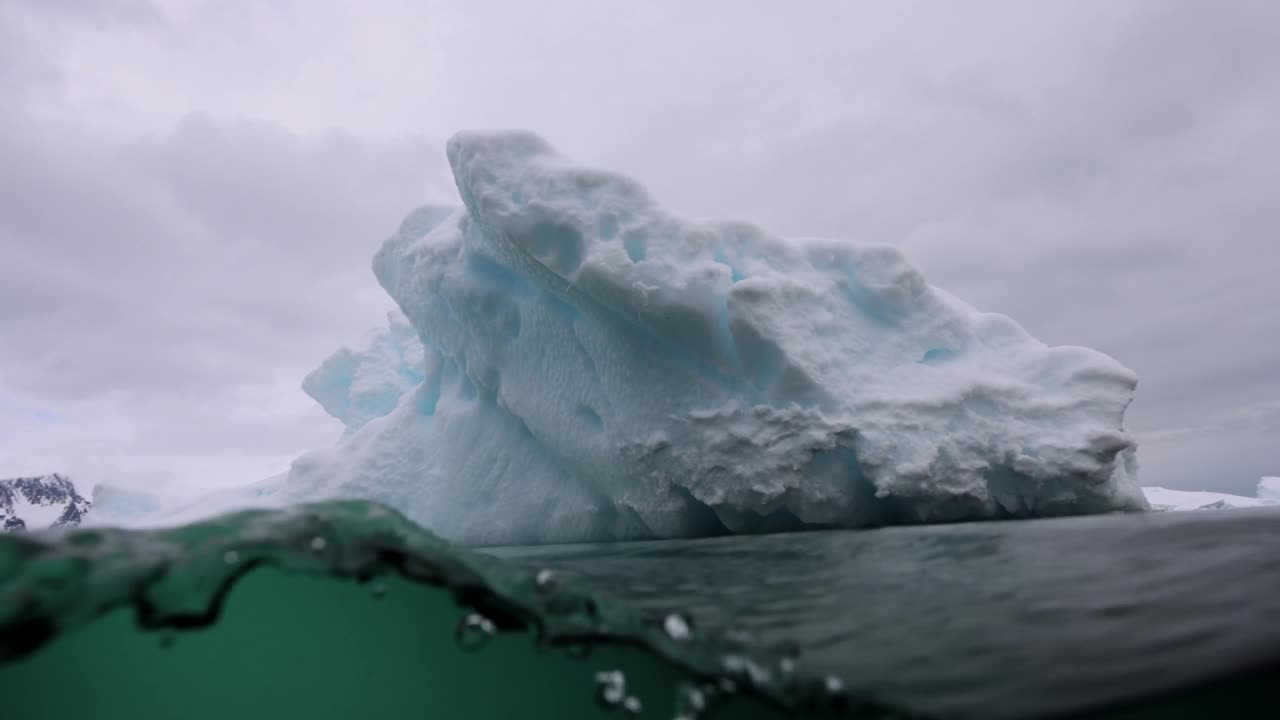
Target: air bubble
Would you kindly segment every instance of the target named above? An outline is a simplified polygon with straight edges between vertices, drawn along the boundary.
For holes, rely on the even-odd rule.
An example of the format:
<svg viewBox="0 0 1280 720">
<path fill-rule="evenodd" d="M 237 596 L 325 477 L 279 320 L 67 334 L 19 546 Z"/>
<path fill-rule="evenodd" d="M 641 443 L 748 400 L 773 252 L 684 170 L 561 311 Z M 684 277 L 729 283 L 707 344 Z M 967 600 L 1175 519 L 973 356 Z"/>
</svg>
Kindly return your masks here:
<svg viewBox="0 0 1280 720">
<path fill-rule="evenodd" d="M 722 657 L 722 665 L 731 674 L 739 676 L 746 675 L 752 684 L 759 685 L 769 682 L 771 673 L 750 658 L 734 654 Z"/>
<path fill-rule="evenodd" d="M 680 614 L 672 613 L 667 615 L 663 623 L 663 628 L 668 636 L 677 641 L 685 641 L 689 639 L 691 635 L 691 630 L 688 622 Z"/>
<path fill-rule="evenodd" d="M 625 676 L 620 670 L 598 671 L 595 676 L 596 688 L 596 698 L 598 703 L 607 707 L 613 707 L 623 703 L 626 698 Z"/>
<path fill-rule="evenodd" d="M 838 677 L 833 675 L 829 675 L 824 678 L 824 686 L 829 693 L 836 694 L 841 693 L 844 688 L 844 682 Z"/>
<path fill-rule="evenodd" d="M 639 715 L 642 710 L 642 703 L 636 696 L 628 696 L 623 702 L 623 707 L 626 712 L 632 715 Z"/>
<path fill-rule="evenodd" d="M 323 551 L 327 544 L 325 537 L 317 536 L 310 541 L 310 547 L 313 551 L 318 552 Z"/>
<path fill-rule="evenodd" d="M 465 651 L 472 652 L 480 649 L 486 644 L 496 631 L 496 627 L 491 620 L 477 613 L 470 613 L 459 622 L 455 634 L 456 644 Z"/>
<path fill-rule="evenodd" d="M 746 662 L 746 671 L 753 684 L 758 685 L 767 684 L 770 680 L 770 672 L 765 668 L 748 658 Z"/>
<path fill-rule="evenodd" d="M 678 691 L 677 707 L 679 712 L 694 717 L 701 715 L 707 708 L 707 700 L 706 696 L 701 689 L 688 685 L 682 685 Z"/>
<path fill-rule="evenodd" d="M 535 581 L 535 585 L 538 590 L 542 592 L 548 592 L 554 588 L 556 583 L 556 577 L 553 571 L 546 569 L 542 569 L 536 574 Z"/>
<path fill-rule="evenodd" d="M 387 592 L 387 587 L 382 583 L 377 583 L 372 586 L 372 593 L 375 598 L 381 598 L 385 596 Z"/>
<path fill-rule="evenodd" d="M 223 560 L 226 564 L 231 565 L 237 564 L 240 560 L 240 556 L 238 552 L 234 550 L 227 550 L 223 556 Z"/>
</svg>

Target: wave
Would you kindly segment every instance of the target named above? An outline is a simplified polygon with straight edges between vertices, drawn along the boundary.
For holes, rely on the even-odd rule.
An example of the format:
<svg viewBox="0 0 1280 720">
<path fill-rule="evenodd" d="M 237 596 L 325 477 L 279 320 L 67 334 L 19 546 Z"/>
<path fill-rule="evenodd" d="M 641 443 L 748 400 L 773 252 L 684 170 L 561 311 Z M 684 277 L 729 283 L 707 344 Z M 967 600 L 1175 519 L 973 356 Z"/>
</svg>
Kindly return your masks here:
<svg viewBox="0 0 1280 720">
<path fill-rule="evenodd" d="M 677 614 L 648 615 L 569 574 L 524 567 L 445 542 L 386 507 L 359 501 L 307 504 L 283 510 L 245 511 L 165 530 L 91 529 L 0 535 L 0 698 L 7 717 L 83 717 L 86 689 L 94 700 L 95 717 L 166 717 L 180 709 L 183 716 L 279 717 L 279 703 L 289 703 L 289 716 L 326 717 L 345 705 L 359 717 L 408 710 L 465 717 L 592 717 L 606 711 L 657 717 L 727 702 L 737 717 L 776 717 L 783 708 L 823 712 L 848 705 L 816 680 L 805 682 L 760 674 L 784 659 L 762 647 L 746 651 L 720 635 L 693 633 Z M 723 668 L 723 657 L 741 658 L 741 667 Z"/>
</svg>

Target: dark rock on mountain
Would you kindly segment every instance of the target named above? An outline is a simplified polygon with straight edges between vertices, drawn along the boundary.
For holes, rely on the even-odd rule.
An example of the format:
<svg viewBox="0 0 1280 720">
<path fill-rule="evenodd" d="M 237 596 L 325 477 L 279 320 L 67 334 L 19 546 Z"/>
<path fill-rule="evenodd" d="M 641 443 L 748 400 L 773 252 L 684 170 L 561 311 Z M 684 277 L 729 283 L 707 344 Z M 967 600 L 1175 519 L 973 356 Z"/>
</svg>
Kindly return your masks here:
<svg viewBox="0 0 1280 720">
<path fill-rule="evenodd" d="M 65 475 L 56 474 L 0 480 L 0 529 L 6 532 L 78 525 L 93 504 L 90 500 L 79 494 L 75 486 Z"/>
</svg>

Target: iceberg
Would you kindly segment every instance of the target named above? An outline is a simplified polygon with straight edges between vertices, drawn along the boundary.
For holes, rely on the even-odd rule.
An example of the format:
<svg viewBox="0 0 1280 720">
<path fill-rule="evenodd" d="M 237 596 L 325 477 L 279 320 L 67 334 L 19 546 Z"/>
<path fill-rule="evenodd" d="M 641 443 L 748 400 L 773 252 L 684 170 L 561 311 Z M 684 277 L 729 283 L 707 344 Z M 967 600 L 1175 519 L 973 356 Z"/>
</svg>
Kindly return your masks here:
<svg viewBox="0 0 1280 720">
<path fill-rule="evenodd" d="M 1261 499 L 1276 504 L 1280 504 L 1280 477 L 1262 477 L 1259 482 L 1257 488 L 1257 496 Z"/>
<path fill-rule="evenodd" d="M 1280 498 L 1269 498 L 1264 496 L 1260 485 L 1258 497 L 1251 497 L 1207 491 L 1196 491 L 1178 490 L 1154 486 L 1142 488 L 1152 509 L 1159 511 L 1182 511 L 1216 509 L 1234 509 L 1264 507 L 1275 505 Z"/>
<path fill-rule="evenodd" d="M 84 520 L 85 525 L 100 526 L 134 525 L 165 510 L 165 504 L 158 496 L 139 490 L 121 487 L 106 483 L 97 483 L 92 490 L 92 508 Z"/>
<path fill-rule="evenodd" d="M 1256 497 L 1249 497 L 1216 492 L 1176 490 L 1159 487 L 1144 487 L 1143 491 L 1152 509 L 1162 511 L 1180 511 L 1210 509 L 1229 509 L 1280 506 L 1280 477 L 1261 477 L 1257 485 Z"/>
<path fill-rule="evenodd" d="M 533 133 L 456 134 L 446 148 L 463 207 L 413 211 L 373 258 L 374 273 L 408 321 L 392 315 L 388 329 L 332 356 L 306 380 L 306 390 L 347 428 L 337 446 L 301 456 L 284 479 L 251 491 L 259 503 L 349 497 L 388 503 L 448 539 L 476 545 L 593 541 L 1143 510 L 1149 506 L 1137 484 L 1135 442 L 1122 423 L 1136 385 L 1136 374 L 1106 355 L 1081 347 L 1047 347 L 1004 315 L 984 313 L 926 282 L 897 249 L 885 244 L 814 238 L 779 238 L 747 222 L 694 222 L 667 213 L 640 184 L 615 173 L 573 165 Z"/>
</svg>

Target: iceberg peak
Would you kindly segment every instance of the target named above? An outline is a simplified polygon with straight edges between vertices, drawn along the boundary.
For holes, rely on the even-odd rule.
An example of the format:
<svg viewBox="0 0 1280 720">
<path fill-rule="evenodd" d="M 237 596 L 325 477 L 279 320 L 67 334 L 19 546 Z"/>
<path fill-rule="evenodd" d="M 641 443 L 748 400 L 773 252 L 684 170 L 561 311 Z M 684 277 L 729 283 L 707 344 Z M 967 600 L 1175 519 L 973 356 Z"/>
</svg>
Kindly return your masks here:
<svg viewBox="0 0 1280 720">
<path fill-rule="evenodd" d="M 411 324 L 397 311 L 387 313 L 387 328 L 367 333 L 362 343 L 356 348 L 341 348 L 303 379 L 303 390 L 320 404 L 326 412 L 343 423 L 348 433 L 357 430 L 370 420 L 387 414 L 393 410 L 404 395 L 423 380 L 423 346 Z M 402 226 L 401 233 L 411 233 L 416 226 L 412 221 L 422 218 L 421 214 L 411 214 Z"/>
</svg>

